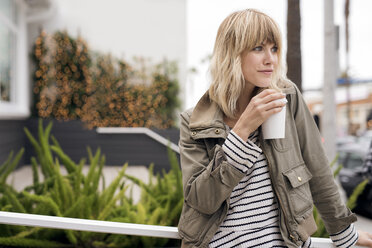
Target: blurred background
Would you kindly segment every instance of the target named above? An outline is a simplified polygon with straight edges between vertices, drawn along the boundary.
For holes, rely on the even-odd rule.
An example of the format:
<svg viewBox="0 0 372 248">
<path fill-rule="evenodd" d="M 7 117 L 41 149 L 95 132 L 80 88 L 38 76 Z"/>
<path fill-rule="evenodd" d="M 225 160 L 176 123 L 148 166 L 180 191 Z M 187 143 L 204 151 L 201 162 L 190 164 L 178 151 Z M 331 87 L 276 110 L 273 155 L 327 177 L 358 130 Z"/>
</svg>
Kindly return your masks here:
<svg viewBox="0 0 372 248">
<path fill-rule="evenodd" d="M 172 167 L 167 150 L 168 146 L 177 154 L 179 113 L 195 105 L 209 86 L 208 68 L 218 27 L 225 17 L 233 11 L 248 8 L 259 9 L 276 19 L 282 31 L 284 48 L 283 59 L 288 66 L 288 77 L 299 87 L 318 126 L 330 161 L 335 158 L 341 166 L 339 177 L 346 201 L 365 178 L 363 167 L 372 138 L 372 51 L 369 47 L 372 41 L 371 14 L 372 4 L 370 0 L 315 0 L 309 1 L 289 0 L 56 0 L 0 0 L 0 155 L 1 173 L 7 172 L 4 181 L 10 172 L 9 168 L 28 169 L 10 179 L 20 190 L 32 181 L 30 166 L 36 157 L 35 166 L 45 164 L 55 165 L 54 159 L 65 154 L 77 165 L 86 154 L 87 145 L 94 150 L 100 149 L 106 156 L 105 167 L 123 165 L 126 161 L 134 168 L 131 173 L 146 181 L 151 162 L 155 172 L 170 171 Z M 53 157 L 53 161 L 45 162 L 31 137 L 49 140 L 49 131 L 59 143 L 54 143 L 63 153 L 44 147 Z M 369 183 L 356 211 L 371 218 L 372 191 Z M 52 123 L 54 127 L 45 133 L 41 132 L 48 123 Z M 12 151 L 20 151 L 18 161 L 13 161 Z M 109 177 L 117 174 L 119 170 L 111 170 Z M 108 129 L 112 127 L 125 129 Z"/>
</svg>

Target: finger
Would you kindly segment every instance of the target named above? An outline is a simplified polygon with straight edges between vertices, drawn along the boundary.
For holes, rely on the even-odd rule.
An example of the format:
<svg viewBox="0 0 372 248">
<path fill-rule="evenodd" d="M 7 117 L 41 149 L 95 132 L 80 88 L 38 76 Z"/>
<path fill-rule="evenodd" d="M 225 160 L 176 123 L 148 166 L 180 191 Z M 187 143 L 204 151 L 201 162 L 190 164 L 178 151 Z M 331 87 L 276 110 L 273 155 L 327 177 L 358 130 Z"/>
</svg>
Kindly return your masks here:
<svg viewBox="0 0 372 248">
<path fill-rule="evenodd" d="M 263 106 L 273 101 L 279 100 L 285 98 L 285 94 L 281 93 L 279 93 L 276 91 L 270 93 L 265 95 L 264 97 L 258 95 L 251 100 L 253 106 L 260 107 L 266 109 L 269 107 L 265 106 Z"/>
<path fill-rule="evenodd" d="M 277 99 L 273 101 L 269 102 L 268 103 L 264 105 L 264 110 L 269 110 L 273 108 L 279 108 L 281 109 L 286 105 L 287 101 L 285 98 L 283 99 Z"/>
<path fill-rule="evenodd" d="M 264 90 L 255 96 L 261 97 L 259 98 L 262 98 L 268 95 L 278 93 L 278 91 L 273 89 L 266 89 Z"/>
<path fill-rule="evenodd" d="M 265 96 L 262 100 L 264 103 L 268 103 L 272 101 L 275 101 L 276 100 L 285 98 L 286 96 L 285 94 L 278 92 L 276 92 Z"/>
<path fill-rule="evenodd" d="M 265 111 L 265 119 L 269 118 L 271 115 L 278 113 L 282 111 L 283 107 L 274 107 L 276 108 L 267 109 L 269 110 Z"/>
</svg>

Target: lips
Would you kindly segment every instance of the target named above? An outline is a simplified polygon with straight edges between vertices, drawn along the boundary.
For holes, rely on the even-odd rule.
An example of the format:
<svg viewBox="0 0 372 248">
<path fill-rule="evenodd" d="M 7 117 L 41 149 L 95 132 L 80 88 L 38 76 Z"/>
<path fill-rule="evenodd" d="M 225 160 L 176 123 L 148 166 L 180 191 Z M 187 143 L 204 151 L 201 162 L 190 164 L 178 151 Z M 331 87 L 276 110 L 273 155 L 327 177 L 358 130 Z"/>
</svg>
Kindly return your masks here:
<svg viewBox="0 0 372 248">
<path fill-rule="evenodd" d="M 264 73 L 266 75 L 271 75 L 273 72 L 274 71 L 269 69 L 267 70 L 260 70 L 257 72 Z"/>
</svg>

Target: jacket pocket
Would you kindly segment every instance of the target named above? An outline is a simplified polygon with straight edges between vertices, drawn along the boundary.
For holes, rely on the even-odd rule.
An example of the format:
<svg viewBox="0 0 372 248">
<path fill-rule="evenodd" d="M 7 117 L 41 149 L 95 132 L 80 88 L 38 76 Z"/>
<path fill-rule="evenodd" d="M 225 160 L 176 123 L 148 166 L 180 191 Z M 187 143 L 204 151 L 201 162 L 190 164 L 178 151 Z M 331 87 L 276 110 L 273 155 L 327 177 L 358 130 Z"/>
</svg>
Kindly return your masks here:
<svg viewBox="0 0 372 248">
<path fill-rule="evenodd" d="M 203 214 L 185 204 L 183 209 L 182 212 L 178 227 L 179 232 L 181 237 L 187 241 L 190 242 L 197 241 L 205 223 L 205 221 L 203 221 Z"/>
<path fill-rule="evenodd" d="M 290 199 L 290 204 L 294 215 L 301 215 L 303 214 L 313 207 L 313 202 L 309 184 L 309 182 L 312 177 L 311 171 L 309 171 L 304 163 L 303 163 L 287 171 L 283 172 L 284 177 L 286 178 L 286 187 L 288 191 Z"/>
</svg>

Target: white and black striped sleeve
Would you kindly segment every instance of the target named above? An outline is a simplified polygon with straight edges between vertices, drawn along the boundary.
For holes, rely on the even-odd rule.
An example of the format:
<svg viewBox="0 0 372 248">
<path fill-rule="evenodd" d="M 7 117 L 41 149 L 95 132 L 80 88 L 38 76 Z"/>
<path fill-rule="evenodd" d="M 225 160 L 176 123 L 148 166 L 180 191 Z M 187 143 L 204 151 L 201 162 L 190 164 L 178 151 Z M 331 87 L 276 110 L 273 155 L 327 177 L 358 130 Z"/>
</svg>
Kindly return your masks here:
<svg viewBox="0 0 372 248">
<path fill-rule="evenodd" d="M 229 163 L 244 173 L 255 163 L 259 155 L 261 154 L 262 150 L 250 140 L 246 141 L 242 139 L 236 134 L 231 130 L 224 143 L 222 147 L 225 154 L 227 158 L 228 163 Z"/>
<path fill-rule="evenodd" d="M 343 247 L 341 248 L 352 247 L 357 242 L 358 238 L 358 234 L 354 226 L 354 224 L 351 224 L 345 229 L 335 234 L 330 235 L 330 237 L 336 247 Z"/>
</svg>

